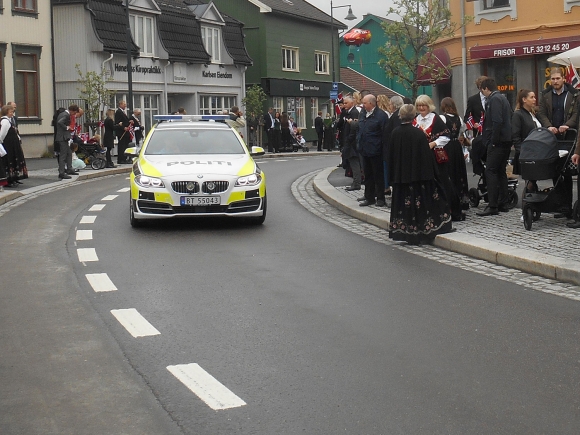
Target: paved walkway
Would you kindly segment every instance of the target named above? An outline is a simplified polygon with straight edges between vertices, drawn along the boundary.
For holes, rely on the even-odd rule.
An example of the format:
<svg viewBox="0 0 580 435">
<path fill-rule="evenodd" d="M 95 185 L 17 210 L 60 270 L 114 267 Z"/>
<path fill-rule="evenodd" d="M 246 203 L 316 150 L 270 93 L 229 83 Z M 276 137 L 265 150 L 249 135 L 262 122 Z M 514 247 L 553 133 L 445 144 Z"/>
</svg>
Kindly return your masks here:
<svg viewBox="0 0 580 435">
<path fill-rule="evenodd" d="M 468 210 L 466 221 L 453 223 L 457 231 L 453 233 L 437 236 L 433 245 L 500 265 L 509 267 L 540 276 L 580 285 L 580 251 L 577 247 L 580 231 L 567 228 L 565 219 L 554 219 L 552 215 L 542 215 L 539 221 L 533 223 L 532 231 L 527 231 L 520 219 L 522 209 L 516 208 L 507 213 L 502 213 L 497 216 L 479 217 L 474 214 L 485 206 L 483 202 L 478 208 Z M 336 182 L 337 173 L 332 173 L 338 168 L 328 168 L 318 173 L 313 181 L 315 191 L 329 203 L 349 215 L 388 230 L 390 215 L 389 200 L 386 207 L 359 207 L 356 197 L 362 196 L 364 191 L 349 192 L 344 189 L 352 180 L 345 178 L 344 183 Z M 329 182 L 329 177 L 333 177 L 334 185 Z"/>
</svg>

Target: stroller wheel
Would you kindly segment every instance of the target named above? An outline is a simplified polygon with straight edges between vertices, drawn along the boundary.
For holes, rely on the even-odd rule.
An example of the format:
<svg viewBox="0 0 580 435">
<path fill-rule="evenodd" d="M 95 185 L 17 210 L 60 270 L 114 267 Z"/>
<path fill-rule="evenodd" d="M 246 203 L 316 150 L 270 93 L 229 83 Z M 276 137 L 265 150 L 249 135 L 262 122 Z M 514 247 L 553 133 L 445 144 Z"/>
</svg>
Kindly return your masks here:
<svg viewBox="0 0 580 435">
<path fill-rule="evenodd" d="M 580 204 L 578 200 L 574 202 L 573 211 L 573 218 L 576 222 L 580 221 Z"/>
<path fill-rule="evenodd" d="M 97 157 L 92 160 L 91 165 L 92 169 L 97 170 L 99 170 L 105 168 L 106 164 L 106 160 L 99 157 Z"/>
<path fill-rule="evenodd" d="M 532 218 L 533 222 L 535 222 L 539 220 L 541 216 L 541 211 L 537 210 L 533 210 L 533 214 Z"/>
<path fill-rule="evenodd" d="M 533 212 L 532 207 L 526 204 L 523 209 L 524 226 L 527 231 L 528 229 L 528 231 L 532 229 L 533 219 Z"/>
<path fill-rule="evenodd" d="M 518 195 L 515 189 L 508 189 L 508 195 L 507 202 L 506 204 L 509 209 L 513 209 L 517 205 L 518 201 Z"/>
<path fill-rule="evenodd" d="M 472 188 L 468 190 L 469 201 L 469 205 L 474 208 L 478 206 L 480 202 L 480 198 L 478 190 L 476 188 Z"/>
</svg>

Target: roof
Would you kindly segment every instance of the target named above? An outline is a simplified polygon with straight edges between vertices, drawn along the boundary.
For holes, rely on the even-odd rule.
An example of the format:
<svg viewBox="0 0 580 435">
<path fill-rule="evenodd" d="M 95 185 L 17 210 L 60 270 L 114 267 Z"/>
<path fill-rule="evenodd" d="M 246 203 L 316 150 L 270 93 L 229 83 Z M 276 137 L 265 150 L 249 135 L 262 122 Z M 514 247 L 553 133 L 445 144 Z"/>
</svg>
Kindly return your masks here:
<svg viewBox="0 0 580 435">
<path fill-rule="evenodd" d="M 372 79 L 350 68 L 341 67 L 340 72 L 341 82 L 353 89 L 357 91 L 367 90 L 372 94 L 376 96 L 379 95 L 385 95 L 389 98 L 397 95 L 402 96 L 402 95 Z"/>
<path fill-rule="evenodd" d="M 84 4 L 86 8 L 90 11 L 92 23 L 96 33 L 97 38 L 102 42 L 104 51 L 123 53 L 127 51 L 126 36 L 126 14 L 124 5 L 121 0 L 53 0 L 53 4 L 57 5 L 72 4 Z M 139 55 L 139 47 L 131 40 L 132 47 L 131 50 L 134 55 Z"/>
<path fill-rule="evenodd" d="M 163 13 L 157 17 L 157 26 L 162 43 L 169 55 L 169 60 L 174 61 L 197 63 L 208 63 L 211 59 L 209 54 L 205 51 L 201 35 L 201 28 L 194 15 L 186 5 L 183 0 L 157 0 L 156 2 Z"/>
<path fill-rule="evenodd" d="M 299 18 L 321 24 L 325 24 L 330 26 L 331 18 L 329 15 L 304 0 L 260 0 L 260 2 L 271 8 L 273 13 L 289 16 L 293 19 Z M 334 16 L 334 27 L 338 29 L 347 29 L 346 25 L 339 21 Z"/>
</svg>

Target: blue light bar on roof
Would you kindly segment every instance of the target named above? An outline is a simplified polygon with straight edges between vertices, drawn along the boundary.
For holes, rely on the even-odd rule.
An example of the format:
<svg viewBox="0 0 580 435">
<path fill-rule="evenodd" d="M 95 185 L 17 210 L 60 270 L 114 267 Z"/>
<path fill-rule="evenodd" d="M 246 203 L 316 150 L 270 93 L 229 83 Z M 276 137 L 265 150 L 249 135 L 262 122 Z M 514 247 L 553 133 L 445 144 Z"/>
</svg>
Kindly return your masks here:
<svg viewBox="0 0 580 435">
<path fill-rule="evenodd" d="M 230 118 L 228 115 L 153 115 L 154 119 L 160 122 L 165 121 L 224 121 Z"/>
</svg>

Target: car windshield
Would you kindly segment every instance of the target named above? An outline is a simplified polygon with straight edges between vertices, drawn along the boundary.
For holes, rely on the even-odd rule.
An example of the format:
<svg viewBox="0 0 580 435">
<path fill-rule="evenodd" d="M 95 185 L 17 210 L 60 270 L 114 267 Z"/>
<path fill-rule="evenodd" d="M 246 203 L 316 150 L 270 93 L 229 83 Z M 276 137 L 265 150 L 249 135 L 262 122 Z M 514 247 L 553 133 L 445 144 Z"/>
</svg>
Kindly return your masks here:
<svg viewBox="0 0 580 435">
<path fill-rule="evenodd" d="M 190 129 L 179 129 L 155 130 L 150 138 L 145 151 L 145 155 L 180 155 L 203 154 L 242 154 L 245 152 L 242 145 L 233 131 L 231 130 L 188 128 Z"/>
</svg>

